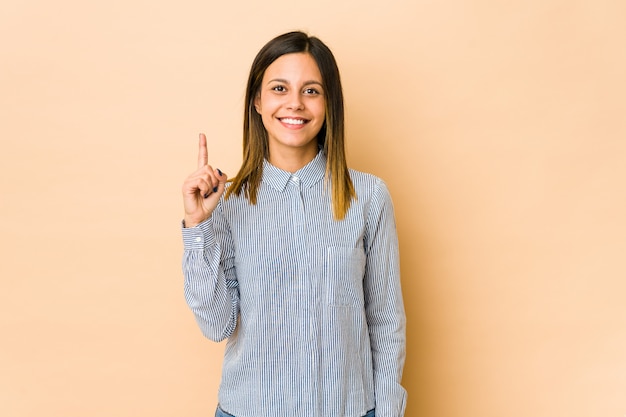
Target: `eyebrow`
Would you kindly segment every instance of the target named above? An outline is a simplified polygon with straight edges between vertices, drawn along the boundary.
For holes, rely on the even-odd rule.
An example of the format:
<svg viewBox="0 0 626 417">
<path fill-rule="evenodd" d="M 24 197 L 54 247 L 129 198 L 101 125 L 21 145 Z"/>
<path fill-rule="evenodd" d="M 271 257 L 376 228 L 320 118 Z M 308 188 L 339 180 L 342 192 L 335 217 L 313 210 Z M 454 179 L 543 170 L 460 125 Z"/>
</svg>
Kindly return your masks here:
<svg viewBox="0 0 626 417">
<path fill-rule="evenodd" d="M 290 84 L 289 80 L 277 78 L 268 81 L 267 84 L 269 84 L 273 82 L 279 82 L 281 83 Z M 308 80 L 303 83 L 303 85 L 307 85 L 316 84 L 320 86 L 321 87 L 323 87 L 323 84 L 321 82 L 314 80 Z"/>
</svg>

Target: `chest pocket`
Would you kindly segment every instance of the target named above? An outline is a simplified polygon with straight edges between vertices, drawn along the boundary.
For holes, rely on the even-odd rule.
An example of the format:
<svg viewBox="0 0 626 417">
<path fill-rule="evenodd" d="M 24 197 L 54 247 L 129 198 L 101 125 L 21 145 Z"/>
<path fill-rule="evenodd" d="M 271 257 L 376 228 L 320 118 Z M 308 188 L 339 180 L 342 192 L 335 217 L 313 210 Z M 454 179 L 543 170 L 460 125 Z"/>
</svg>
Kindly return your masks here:
<svg viewBox="0 0 626 417">
<path fill-rule="evenodd" d="M 325 270 L 326 298 L 327 304 L 331 306 L 348 307 L 355 307 L 362 308 L 364 305 L 363 282 L 366 258 L 363 249 L 356 248 L 330 247 L 327 249 Z"/>
</svg>

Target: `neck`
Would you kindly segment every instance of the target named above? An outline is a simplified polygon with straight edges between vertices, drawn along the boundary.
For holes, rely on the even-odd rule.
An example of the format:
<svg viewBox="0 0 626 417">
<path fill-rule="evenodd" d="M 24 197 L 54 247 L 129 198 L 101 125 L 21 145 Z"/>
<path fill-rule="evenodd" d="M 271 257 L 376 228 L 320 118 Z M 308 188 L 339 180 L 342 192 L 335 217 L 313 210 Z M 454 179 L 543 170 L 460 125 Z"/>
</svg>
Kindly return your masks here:
<svg viewBox="0 0 626 417">
<path fill-rule="evenodd" d="M 296 172 L 314 159 L 318 152 L 317 146 L 312 147 L 301 149 L 274 149 L 270 148 L 269 162 L 276 167 L 285 171 L 292 173 Z"/>
</svg>

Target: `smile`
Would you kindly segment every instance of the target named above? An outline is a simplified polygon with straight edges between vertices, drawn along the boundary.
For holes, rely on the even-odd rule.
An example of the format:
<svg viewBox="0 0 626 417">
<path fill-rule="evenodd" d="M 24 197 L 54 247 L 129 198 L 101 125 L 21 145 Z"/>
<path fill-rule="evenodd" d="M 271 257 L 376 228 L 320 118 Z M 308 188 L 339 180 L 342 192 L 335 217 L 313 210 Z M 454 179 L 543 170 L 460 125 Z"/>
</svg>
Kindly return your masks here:
<svg viewBox="0 0 626 417">
<path fill-rule="evenodd" d="M 302 125 L 308 122 L 309 121 L 305 119 L 295 118 L 279 118 L 279 120 L 283 123 L 290 125 Z"/>
</svg>

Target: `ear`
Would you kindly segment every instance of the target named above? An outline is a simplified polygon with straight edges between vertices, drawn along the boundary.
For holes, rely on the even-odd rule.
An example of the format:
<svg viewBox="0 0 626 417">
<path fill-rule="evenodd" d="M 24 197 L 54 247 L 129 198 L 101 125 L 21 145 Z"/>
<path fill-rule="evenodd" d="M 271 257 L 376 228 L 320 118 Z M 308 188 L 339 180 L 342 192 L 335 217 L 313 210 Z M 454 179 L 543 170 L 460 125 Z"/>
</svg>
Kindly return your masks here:
<svg viewBox="0 0 626 417">
<path fill-rule="evenodd" d="M 258 114 L 261 114 L 261 103 L 260 92 L 256 94 L 254 101 L 254 105 L 256 110 Z"/>
</svg>

